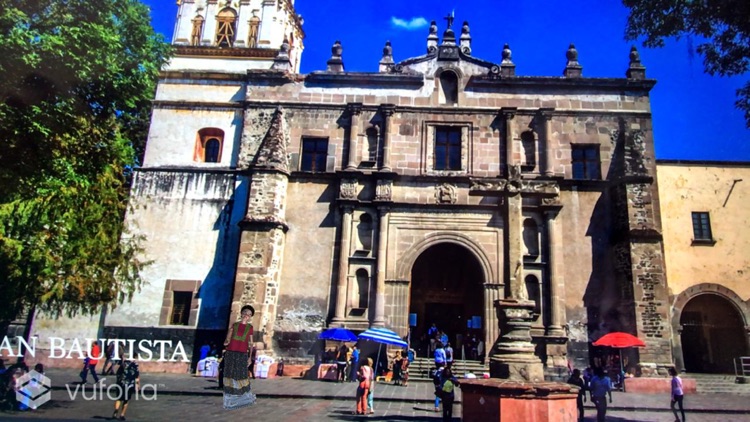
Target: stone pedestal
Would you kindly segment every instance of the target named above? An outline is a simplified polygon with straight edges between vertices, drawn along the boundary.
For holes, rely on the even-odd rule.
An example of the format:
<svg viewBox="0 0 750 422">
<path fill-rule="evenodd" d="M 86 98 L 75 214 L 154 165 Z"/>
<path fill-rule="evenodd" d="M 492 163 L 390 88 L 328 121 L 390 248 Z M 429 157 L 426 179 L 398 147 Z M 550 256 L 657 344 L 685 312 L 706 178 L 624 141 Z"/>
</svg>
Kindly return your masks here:
<svg viewBox="0 0 750 422">
<path fill-rule="evenodd" d="M 467 421 L 540 422 L 554 421 L 559 422 L 572 422 L 577 421 L 577 414 L 576 399 L 578 392 L 578 388 L 569 384 L 549 382 L 528 383 L 490 378 L 492 379 L 478 379 L 462 380 L 460 386 L 462 393 L 462 406 L 463 420 Z"/>
<path fill-rule="evenodd" d="M 538 357 L 534 353 L 535 348 L 531 340 L 531 326 L 533 319 L 533 312 L 535 305 L 533 301 L 521 299 L 501 299 L 493 302 L 497 313 L 501 334 L 490 351 L 490 373 L 492 378 L 498 378 L 522 382 L 544 382 L 544 372 L 543 365 Z"/>
</svg>

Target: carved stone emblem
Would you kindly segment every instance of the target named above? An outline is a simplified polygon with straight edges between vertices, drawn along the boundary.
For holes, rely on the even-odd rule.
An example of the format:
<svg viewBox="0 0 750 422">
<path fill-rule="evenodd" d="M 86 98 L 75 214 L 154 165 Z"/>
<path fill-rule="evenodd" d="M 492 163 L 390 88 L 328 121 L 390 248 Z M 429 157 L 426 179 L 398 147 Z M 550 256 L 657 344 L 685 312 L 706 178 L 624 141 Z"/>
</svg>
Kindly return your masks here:
<svg viewBox="0 0 750 422">
<path fill-rule="evenodd" d="M 445 203 L 455 204 L 457 200 L 456 188 L 454 185 L 447 183 L 436 185 L 435 195 L 436 203 L 440 204 Z"/>
<path fill-rule="evenodd" d="M 392 201 L 392 180 L 378 180 L 377 182 L 375 198 L 376 201 Z"/>
<path fill-rule="evenodd" d="M 340 185 L 340 199 L 355 199 L 357 192 L 357 179 L 342 179 Z"/>
</svg>

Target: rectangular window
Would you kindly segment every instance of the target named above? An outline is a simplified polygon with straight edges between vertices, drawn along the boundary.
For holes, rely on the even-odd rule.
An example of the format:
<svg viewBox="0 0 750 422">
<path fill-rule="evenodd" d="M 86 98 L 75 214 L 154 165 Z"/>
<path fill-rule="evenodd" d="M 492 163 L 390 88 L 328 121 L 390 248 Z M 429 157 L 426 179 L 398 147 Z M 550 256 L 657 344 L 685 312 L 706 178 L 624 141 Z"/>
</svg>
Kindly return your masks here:
<svg viewBox="0 0 750 422">
<path fill-rule="evenodd" d="M 709 212 L 692 212 L 692 218 L 694 237 L 693 241 L 713 241 L 710 224 Z"/>
<path fill-rule="evenodd" d="M 312 172 L 326 172 L 326 166 L 328 147 L 328 138 L 302 138 L 302 150 L 301 171 Z"/>
<path fill-rule="evenodd" d="M 436 127 L 435 134 L 434 170 L 461 170 L 461 127 Z"/>
<path fill-rule="evenodd" d="M 601 180 L 601 175 L 599 149 L 599 145 L 572 145 L 572 155 L 573 179 L 588 180 Z"/>
<path fill-rule="evenodd" d="M 170 325 L 188 325 L 189 323 L 190 310 L 193 294 L 192 292 L 174 291 L 173 294 L 173 304 L 170 319 Z"/>
</svg>

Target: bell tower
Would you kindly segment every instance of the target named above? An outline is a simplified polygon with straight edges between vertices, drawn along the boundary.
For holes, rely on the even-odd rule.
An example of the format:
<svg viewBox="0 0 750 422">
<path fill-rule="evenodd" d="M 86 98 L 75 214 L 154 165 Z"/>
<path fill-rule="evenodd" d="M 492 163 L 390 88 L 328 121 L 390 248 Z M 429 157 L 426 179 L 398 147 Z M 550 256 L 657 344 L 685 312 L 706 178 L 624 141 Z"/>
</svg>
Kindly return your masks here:
<svg viewBox="0 0 750 422">
<path fill-rule="evenodd" d="M 214 70 L 231 71 L 244 71 L 248 69 L 269 69 L 281 49 L 283 54 L 288 54 L 291 72 L 298 73 L 303 45 L 304 33 L 302 29 L 303 19 L 295 12 L 293 0 L 177 0 L 178 12 L 172 42 L 175 47 L 175 55 L 165 70 L 171 71 L 192 70 L 210 71 Z"/>
</svg>

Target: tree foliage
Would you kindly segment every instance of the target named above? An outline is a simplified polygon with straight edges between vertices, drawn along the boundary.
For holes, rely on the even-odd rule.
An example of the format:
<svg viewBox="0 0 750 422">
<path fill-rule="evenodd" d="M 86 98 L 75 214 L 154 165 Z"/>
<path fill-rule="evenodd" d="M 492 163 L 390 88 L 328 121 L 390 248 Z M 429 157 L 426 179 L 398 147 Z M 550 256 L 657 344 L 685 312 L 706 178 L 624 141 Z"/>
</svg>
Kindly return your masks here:
<svg viewBox="0 0 750 422">
<path fill-rule="evenodd" d="M 644 45 L 651 47 L 662 47 L 667 37 L 694 36 L 705 41 L 698 45 L 697 50 L 704 58 L 704 65 L 706 72 L 712 75 L 732 76 L 747 73 L 750 69 L 750 1 L 746 0 L 623 0 L 624 5 L 630 9 L 626 32 L 626 38 L 634 40 L 644 36 Z M 744 111 L 747 127 L 750 128 L 750 81 L 738 90 L 736 106 Z"/>
<path fill-rule="evenodd" d="M 125 233 L 124 222 L 130 170 L 143 148 L 157 76 L 171 50 L 151 28 L 148 8 L 137 0 L 0 0 L 0 329 L 25 306 L 34 306 L 58 313 L 96 312 L 101 305 L 128 298 L 140 285 L 139 239 Z"/>
</svg>

